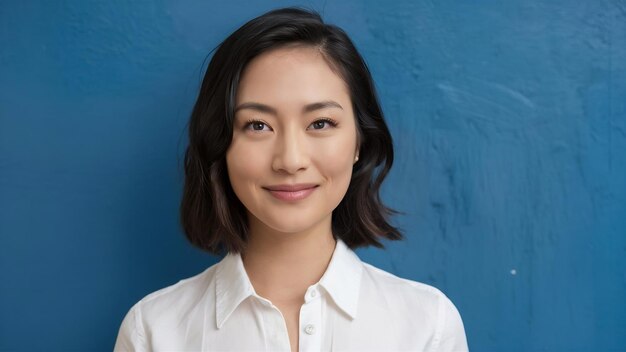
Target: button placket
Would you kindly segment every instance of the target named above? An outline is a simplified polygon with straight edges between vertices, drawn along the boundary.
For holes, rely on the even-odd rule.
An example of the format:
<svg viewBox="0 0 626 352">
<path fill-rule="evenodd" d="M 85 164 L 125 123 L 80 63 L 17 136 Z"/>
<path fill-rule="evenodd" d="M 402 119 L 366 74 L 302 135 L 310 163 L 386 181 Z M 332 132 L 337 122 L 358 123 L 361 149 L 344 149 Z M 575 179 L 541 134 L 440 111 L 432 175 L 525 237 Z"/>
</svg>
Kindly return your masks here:
<svg viewBox="0 0 626 352">
<path fill-rule="evenodd" d="M 322 325 L 322 302 L 323 300 L 317 288 L 313 286 L 306 294 L 305 304 L 301 307 L 300 314 L 300 331 L 299 348 L 300 352 L 317 351 L 321 351 L 323 326 Z"/>
<path fill-rule="evenodd" d="M 315 332 L 315 325 L 311 324 L 307 324 L 309 325 L 306 325 L 304 330 L 306 334 L 313 335 Z"/>
<path fill-rule="evenodd" d="M 306 297 L 305 301 L 308 303 L 311 299 L 312 300 L 318 296 L 318 289 L 315 287 L 311 287 L 306 293 Z"/>
</svg>

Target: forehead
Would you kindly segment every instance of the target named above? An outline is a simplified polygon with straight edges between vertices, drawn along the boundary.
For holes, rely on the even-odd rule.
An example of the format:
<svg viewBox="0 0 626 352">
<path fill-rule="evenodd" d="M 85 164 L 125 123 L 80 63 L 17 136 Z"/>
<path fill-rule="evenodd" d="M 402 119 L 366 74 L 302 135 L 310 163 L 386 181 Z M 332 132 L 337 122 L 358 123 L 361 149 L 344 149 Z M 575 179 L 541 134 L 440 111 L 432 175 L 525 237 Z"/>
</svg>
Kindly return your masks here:
<svg viewBox="0 0 626 352">
<path fill-rule="evenodd" d="M 342 105 L 349 103 L 349 89 L 343 79 L 333 71 L 321 53 L 313 47 L 290 47 L 275 49 L 264 53 L 254 58 L 243 71 L 237 91 L 236 104 L 249 101 L 257 101 L 285 108 L 301 106 L 313 101 L 329 100 L 341 100 Z"/>
</svg>

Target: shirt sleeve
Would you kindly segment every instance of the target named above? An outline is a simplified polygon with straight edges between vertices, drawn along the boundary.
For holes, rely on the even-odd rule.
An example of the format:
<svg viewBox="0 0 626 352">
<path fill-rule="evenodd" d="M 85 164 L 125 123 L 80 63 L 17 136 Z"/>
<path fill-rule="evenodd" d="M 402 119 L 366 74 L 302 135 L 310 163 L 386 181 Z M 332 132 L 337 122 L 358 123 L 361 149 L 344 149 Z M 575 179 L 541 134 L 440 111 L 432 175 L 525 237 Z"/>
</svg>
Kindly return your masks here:
<svg viewBox="0 0 626 352">
<path fill-rule="evenodd" d="M 433 351 L 444 352 L 465 352 L 469 351 L 463 322 L 459 312 L 449 298 L 442 293 L 439 300 L 439 320 L 433 348 Z"/>
<path fill-rule="evenodd" d="M 142 322 L 140 303 L 139 301 L 130 309 L 124 318 L 119 329 L 118 334 L 114 348 L 114 352 L 130 351 L 137 352 L 142 352 L 148 350 L 146 343 L 144 330 Z"/>
</svg>

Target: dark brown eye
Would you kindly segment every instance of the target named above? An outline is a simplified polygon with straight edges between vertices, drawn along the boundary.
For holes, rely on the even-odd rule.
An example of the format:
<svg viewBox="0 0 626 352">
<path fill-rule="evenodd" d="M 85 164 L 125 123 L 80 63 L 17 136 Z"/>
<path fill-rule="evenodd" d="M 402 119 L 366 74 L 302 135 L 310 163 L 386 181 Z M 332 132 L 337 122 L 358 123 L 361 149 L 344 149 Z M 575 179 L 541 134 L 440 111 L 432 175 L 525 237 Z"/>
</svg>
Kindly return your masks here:
<svg viewBox="0 0 626 352">
<path fill-rule="evenodd" d="M 266 127 L 267 127 L 266 123 L 263 122 L 258 120 L 248 120 L 244 126 L 244 130 L 246 130 L 250 129 L 253 131 L 263 131 L 265 126 Z"/>
<path fill-rule="evenodd" d="M 312 126 L 314 126 L 314 129 L 320 130 L 318 129 L 324 129 L 325 124 L 328 125 L 330 125 L 332 127 L 336 127 L 337 123 L 334 121 L 330 119 L 326 118 L 322 119 L 319 119 L 312 123 Z"/>
<path fill-rule="evenodd" d="M 317 121 L 312 124 L 317 128 L 314 129 L 322 129 L 327 122 L 325 121 Z"/>
<path fill-rule="evenodd" d="M 256 123 L 252 123 L 253 129 L 256 130 L 262 130 L 264 125 L 264 123 L 260 122 L 254 122 Z"/>
</svg>

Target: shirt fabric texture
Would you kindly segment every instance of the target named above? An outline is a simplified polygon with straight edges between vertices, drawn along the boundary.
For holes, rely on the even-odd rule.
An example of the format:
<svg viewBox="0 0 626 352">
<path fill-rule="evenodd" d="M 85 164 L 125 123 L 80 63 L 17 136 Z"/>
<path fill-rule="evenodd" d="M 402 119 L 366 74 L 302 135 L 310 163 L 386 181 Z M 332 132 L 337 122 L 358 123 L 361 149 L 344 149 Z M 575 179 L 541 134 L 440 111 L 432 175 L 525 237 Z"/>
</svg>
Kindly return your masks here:
<svg viewBox="0 0 626 352">
<path fill-rule="evenodd" d="M 340 238 L 337 243 L 328 267 L 320 280 L 307 289 L 300 312 L 299 351 L 469 351 L 462 319 L 454 304 L 437 288 L 423 283 L 401 278 L 362 261 Z M 256 294 L 244 267 L 240 254 L 229 253 L 222 260 L 196 275 L 149 294 L 132 306 L 125 316 L 119 329 L 114 351 L 291 351 L 286 323 L 280 311 L 268 300 Z"/>
</svg>

